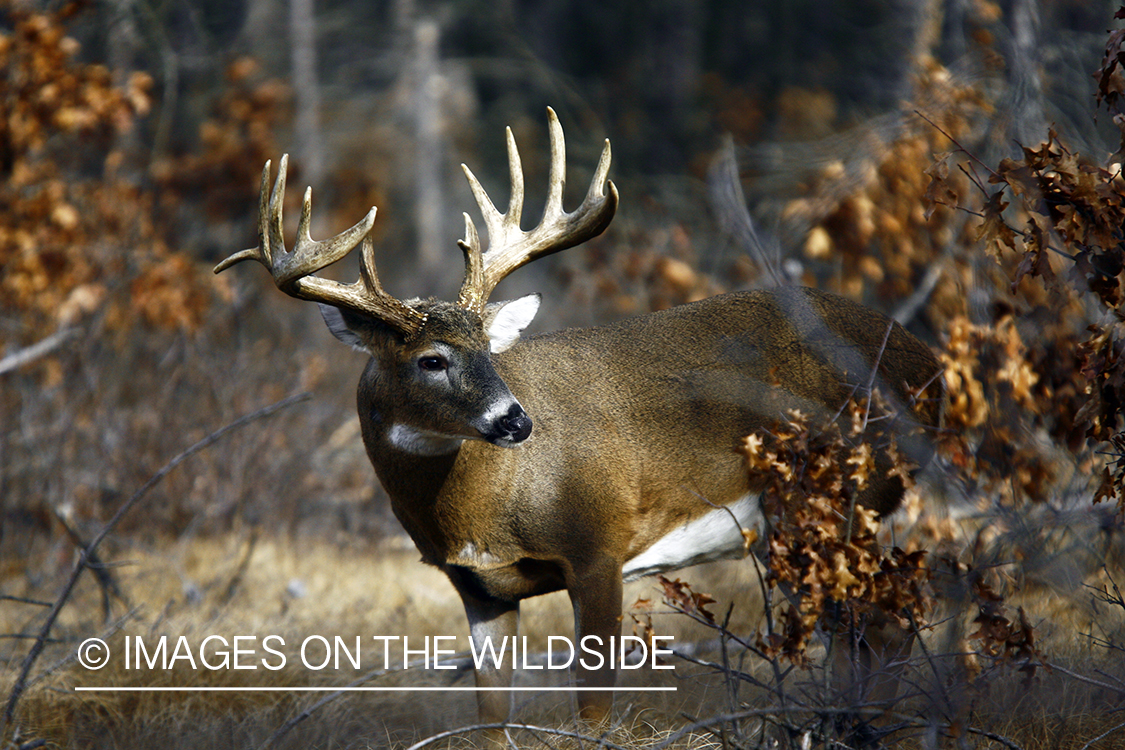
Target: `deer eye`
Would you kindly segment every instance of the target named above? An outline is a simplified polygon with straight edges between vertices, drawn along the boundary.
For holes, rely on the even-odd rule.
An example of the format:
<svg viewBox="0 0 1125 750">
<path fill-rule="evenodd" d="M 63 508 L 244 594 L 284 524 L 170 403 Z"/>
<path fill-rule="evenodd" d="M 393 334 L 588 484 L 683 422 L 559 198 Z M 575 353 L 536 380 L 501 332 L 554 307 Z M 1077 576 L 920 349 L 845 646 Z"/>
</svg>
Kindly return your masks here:
<svg viewBox="0 0 1125 750">
<path fill-rule="evenodd" d="M 433 372 L 442 371 L 448 369 L 448 363 L 444 357 L 433 355 L 430 355 L 419 358 L 418 365 L 420 369 Z"/>
</svg>

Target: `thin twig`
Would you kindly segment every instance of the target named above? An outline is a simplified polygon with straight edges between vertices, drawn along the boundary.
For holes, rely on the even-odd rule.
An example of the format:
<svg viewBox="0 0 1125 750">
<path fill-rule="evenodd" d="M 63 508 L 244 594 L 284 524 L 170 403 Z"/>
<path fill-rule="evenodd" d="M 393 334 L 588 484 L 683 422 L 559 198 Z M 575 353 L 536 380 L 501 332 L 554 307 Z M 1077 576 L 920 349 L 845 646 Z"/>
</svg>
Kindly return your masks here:
<svg viewBox="0 0 1125 750">
<path fill-rule="evenodd" d="M 70 650 L 65 656 L 55 663 L 46 668 L 33 678 L 28 681 L 27 687 L 32 687 L 76 660 L 78 655 L 76 651 Z M 107 626 L 98 636 L 102 640 L 107 640 L 121 629 L 126 622 L 135 618 L 141 608 L 135 607 Z"/>
<path fill-rule="evenodd" d="M 1114 685 L 1087 677 L 1069 670 L 1056 664 L 1048 662 L 1043 662 L 1043 665 L 1052 671 L 1057 671 L 1072 678 L 1096 687 L 1102 688 L 1118 694 L 1125 694 L 1125 689 L 1120 685 L 1114 686 Z"/>
<path fill-rule="evenodd" d="M 1021 746 L 1014 741 L 1001 735 L 981 729 L 970 727 L 964 727 L 964 731 L 982 736 L 999 743 L 1011 750 L 1023 750 Z M 923 723 L 919 722 L 914 726 L 922 727 L 927 726 Z M 944 729 L 950 729 L 953 725 L 946 725 Z"/>
<path fill-rule="evenodd" d="M 862 432 L 866 431 L 870 416 L 871 406 L 874 399 L 874 386 L 878 373 L 882 358 L 886 351 L 890 336 L 894 328 L 895 323 L 893 320 L 889 322 L 876 357 L 871 367 L 871 371 L 866 385 L 867 401 L 864 416 Z"/>
<path fill-rule="evenodd" d="M 942 674 L 938 667 L 934 654 L 927 645 L 924 638 L 920 636 L 922 628 L 918 624 L 913 612 L 907 607 L 904 612 L 908 618 L 926 662 L 933 673 L 934 683 L 937 687 L 944 705 L 948 708 L 952 708 L 952 702 L 947 692 Z"/>
<path fill-rule="evenodd" d="M 990 193 L 988 189 L 975 172 L 975 166 L 971 171 L 961 164 L 957 167 L 981 193 L 985 199 L 991 199 L 994 193 Z M 999 192 L 1003 192 L 1004 188 L 998 188 Z"/>
<path fill-rule="evenodd" d="M 861 433 L 865 433 L 869 423 L 871 407 L 874 400 L 874 389 L 879 367 L 895 324 L 893 318 L 888 324 L 878 352 L 875 359 L 871 365 L 871 371 L 865 386 L 866 396 L 866 402 Z M 849 505 L 846 521 L 844 541 L 846 545 L 851 545 L 855 511 L 858 500 L 858 493 L 853 493 Z M 838 418 L 848 402 L 844 403 L 837 414 Z"/>
<path fill-rule="evenodd" d="M 53 606 L 53 602 L 45 602 L 18 596 L 6 595 L 0 594 L 0 601 L 11 601 L 28 604 L 39 606 L 49 607 Z"/>
<path fill-rule="evenodd" d="M 750 684 L 760 689 L 772 692 L 785 701 L 786 695 L 783 691 L 760 680 L 751 674 L 731 667 L 730 676 L 737 679 Z M 673 655 L 686 662 L 710 669 L 719 673 L 724 668 L 721 664 L 692 655 L 684 651 L 673 649 Z M 812 710 L 807 704 L 797 701 L 795 705 L 799 708 L 806 708 Z"/>
<path fill-rule="evenodd" d="M 724 228 L 767 274 L 771 285 L 777 288 L 786 284 L 785 274 L 780 267 L 779 249 L 774 242 L 770 254 L 757 231 L 750 215 L 740 179 L 733 138 L 728 134 L 724 137 L 719 153 L 707 173 L 708 191 L 713 205 Z"/>
<path fill-rule="evenodd" d="M 83 552 L 86 559 L 86 566 L 94 576 L 102 590 L 104 620 L 109 623 L 112 613 L 112 599 L 116 598 L 128 608 L 132 606 L 109 569 L 97 554 L 82 537 L 80 533 L 71 523 L 66 514 L 56 507 L 52 509 L 55 517 L 71 540 L 74 545 Z"/>
<path fill-rule="evenodd" d="M 729 632 L 729 625 L 735 603 L 731 601 L 728 606 L 724 619 L 719 631 L 722 634 L 720 638 L 720 653 L 722 660 L 722 672 L 728 695 L 729 706 L 731 711 L 737 710 L 739 681 L 734 675 L 734 669 L 731 665 L 728 645 L 730 640 L 724 636 Z M 736 743 L 742 745 L 738 722 L 731 722 L 730 730 Z M 726 732 L 726 725 L 720 725 L 720 733 L 724 748 L 728 744 L 725 736 Z"/>
<path fill-rule="evenodd" d="M 258 540 L 258 530 L 255 528 L 252 532 L 246 549 L 234 574 L 230 580 L 220 600 L 220 605 L 226 605 L 233 599 L 242 581 L 247 570 Z"/>
<path fill-rule="evenodd" d="M 1096 743 L 1125 728 L 1125 721 L 1115 726 L 1103 733 L 1085 743 L 1080 750 L 1089 750 L 1097 746 Z"/>
<path fill-rule="evenodd" d="M 67 582 L 48 615 L 36 640 L 22 664 L 19 675 L 12 688 L 3 716 L 0 720 L 0 737 L 4 736 L 7 728 L 14 716 L 15 708 L 27 685 L 28 676 L 44 647 L 50 631 L 71 594 L 80 576 L 89 564 L 88 558 L 128 512 L 155 486 L 174 469 L 190 457 L 215 443 L 228 434 L 253 422 L 271 415 L 283 409 L 311 398 L 311 394 L 306 392 L 289 397 L 242 417 L 212 433 L 176 456 L 155 474 L 123 504 L 81 553 Z"/>
<path fill-rule="evenodd" d="M 965 147 L 952 136 L 919 110 L 915 109 L 914 112 L 952 142 L 957 148 L 961 152 L 985 169 L 989 171 L 992 175 L 997 176 L 997 173 Z"/>
<path fill-rule="evenodd" d="M 914 109 L 914 112 L 937 130 L 954 144 L 960 152 L 965 154 L 971 160 L 985 169 L 998 181 L 1006 185 L 1010 184 L 994 170 L 939 126 L 919 111 Z M 961 166 L 958 166 L 966 176 L 983 194 L 987 199 L 992 196 L 976 174 L 971 174 Z M 1045 245 L 1046 249 L 1068 259 L 1073 262 L 1077 260 L 1078 255 L 1072 255 L 1060 249 L 1056 248 L 1048 241 Z M 959 206 L 952 206 L 940 200 L 934 202 L 964 211 L 980 218 L 985 218 L 984 214 Z M 1027 238 L 1027 233 L 1004 222 L 1007 227 L 1016 234 L 1025 239 Z"/>
<path fill-rule="evenodd" d="M 906 301 L 900 304 L 891 316 L 894 321 L 905 327 L 927 303 L 937 284 L 946 272 L 942 263 L 935 263 L 927 271 L 917 288 Z"/>
<path fill-rule="evenodd" d="M 308 718 L 319 709 L 343 695 L 350 688 L 357 687 L 373 679 L 395 671 L 390 669 L 377 669 L 366 673 L 339 690 L 328 694 L 303 710 L 280 726 L 263 742 L 257 746 L 257 750 L 265 750 L 272 747 L 294 728 Z"/>
<path fill-rule="evenodd" d="M 615 750 L 631 750 L 625 746 L 619 745 L 601 737 L 570 731 L 525 724 L 501 723 L 471 725 L 446 731 L 426 738 L 410 746 L 405 750 L 419 750 L 440 740 L 476 731 L 492 729 L 519 729 L 561 737 L 568 737 L 584 741 L 595 742 L 598 746 Z"/>
</svg>

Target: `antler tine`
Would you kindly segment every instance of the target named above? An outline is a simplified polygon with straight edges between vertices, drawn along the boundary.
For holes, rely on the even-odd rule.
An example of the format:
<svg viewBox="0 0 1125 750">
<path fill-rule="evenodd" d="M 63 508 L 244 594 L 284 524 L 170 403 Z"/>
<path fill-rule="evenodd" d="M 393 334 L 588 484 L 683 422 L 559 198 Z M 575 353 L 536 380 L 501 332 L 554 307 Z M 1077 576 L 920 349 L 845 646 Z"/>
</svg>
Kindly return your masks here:
<svg viewBox="0 0 1125 750">
<path fill-rule="evenodd" d="M 378 278 L 374 261 L 374 246 L 370 235 L 377 211 L 374 206 L 358 223 L 328 240 L 312 241 L 309 230 L 311 218 L 311 187 L 305 191 L 294 250 L 289 254 L 284 247 L 282 211 L 288 160 L 287 154 L 281 158 L 278 175 L 271 194 L 269 190 L 270 161 L 263 170 L 259 199 L 259 246 L 232 254 L 214 268 L 216 274 L 244 260 L 257 260 L 269 269 L 278 288 L 294 297 L 329 304 L 367 314 L 388 324 L 409 337 L 417 333 L 425 323 L 425 315 L 383 291 Z M 360 279 L 349 285 L 312 275 L 317 271 L 343 258 L 362 242 Z"/>
<path fill-rule="evenodd" d="M 490 247 L 504 245 L 521 233 L 520 225 L 524 200 L 524 177 L 518 149 L 511 128 L 507 127 L 506 132 L 510 176 L 511 192 L 508 210 L 501 215 L 479 181 L 468 167 L 462 163 L 462 168 L 468 181 L 485 223 L 489 236 Z"/>
<path fill-rule="evenodd" d="M 506 133 L 511 189 L 508 211 L 501 214 L 469 167 L 462 163 L 462 167 L 481 213 L 488 233 L 490 248 L 504 246 L 517 238 L 522 232 L 520 225 L 524 200 L 524 177 L 517 145 L 512 130 L 508 127 Z M 466 238 L 457 242 L 465 253 L 466 271 L 458 302 L 462 306 L 481 311 L 488 294 L 481 297 L 484 281 L 484 262 L 477 230 L 469 214 L 465 213 Z"/>
<path fill-rule="evenodd" d="M 475 292 L 483 286 L 483 263 L 479 236 L 474 223 L 468 213 L 464 213 L 465 225 L 465 239 L 457 242 L 464 253 L 466 266 L 464 279 L 457 303 L 464 308 L 475 309 Z"/>
<path fill-rule="evenodd" d="M 504 217 L 506 227 L 519 233 L 525 194 L 525 186 L 522 165 L 514 135 L 510 127 L 506 127 L 506 138 L 509 161 L 509 166 L 511 189 L 511 193 L 508 210 Z"/>
<path fill-rule="evenodd" d="M 279 169 L 268 204 L 268 217 L 262 217 L 259 222 L 268 226 L 268 244 L 261 242 L 263 238 L 259 237 L 259 242 L 272 273 L 277 265 L 287 254 L 284 242 L 283 215 L 283 204 L 287 178 L 288 160 L 288 154 L 283 154 L 279 164 Z"/>
<path fill-rule="evenodd" d="M 272 268 L 272 259 L 268 239 L 268 222 L 269 180 L 272 162 L 268 159 L 263 168 L 260 182 L 259 203 L 258 246 L 237 252 L 217 264 L 213 270 L 217 274 L 238 263 L 247 260 L 257 260 L 268 268 Z M 284 155 L 282 163 L 284 168 L 287 155 Z"/>
<path fill-rule="evenodd" d="M 565 213 L 562 205 L 566 179 L 565 146 L 565 141 L 560 123 L 554 110 L 548 106 L 548 124 L 550 157 L 548 194 L 545 205 L 544 215 L 540 224 L 546 224 Z"/>
<path fill-rule="evenodd" d="M 481 312 L 495 286 L 517 268 L 536 259 L 577 245 L 601 233 L 607 227 L 616 211 L 618 196 L 616 187 L 607 179 L 611 156 L 608 139 L 604 148 L 592 183 L 582 204 L 573 213 L 567 213 L 562 206 L 565 183 L 565 143 L 561 125 L 553 109 L 548 108 L 551 158 L 548 195 L 543 217 L 535 229 L 525 232 L 520 227 L 524 192 L 523 175 L 515 142 L 510 127 L 507 132 L 512 193 L 508 213 L 500 214 L 468 167 L 463 167 L 489 233 L 488 251 L 480 251 L 479 239 L 472 221 L 466 215 L 466 239 L 459 243 L 466 254 L 466 274 L 459 297 L 459 305 Z"/>
<path fill-rule="evenodd" d="M 608 137 L 604 144 L 594 176 L 582 205 L 578 210 L 582 212 L 582 207 L 606 197 L 602 187 L 607 185 L 614 194 L 614 200 L 616 204 L 616 189 L 612 182 L 607 180 L 609 170 L 611 162 L 611 145 Z"/>
</svg>

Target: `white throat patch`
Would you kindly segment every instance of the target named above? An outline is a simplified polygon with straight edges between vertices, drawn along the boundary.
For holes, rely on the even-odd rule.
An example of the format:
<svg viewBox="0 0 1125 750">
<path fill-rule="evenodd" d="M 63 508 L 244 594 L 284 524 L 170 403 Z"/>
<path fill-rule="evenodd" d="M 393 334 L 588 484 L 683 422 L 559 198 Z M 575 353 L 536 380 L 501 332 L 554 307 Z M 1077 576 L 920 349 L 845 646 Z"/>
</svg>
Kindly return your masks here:
<svg viewBox="0 0 1125 750">
<path fill-rule="evenodd" d="M 392 445 L 400 450 L 414 455 L 427 456 L 447 455 L 456 452 L 461 446 L 463 439 L 438 434 L 420 430 L 400 423 L 393 424 L 387 434 L 387 439 Z"/>
</svg>

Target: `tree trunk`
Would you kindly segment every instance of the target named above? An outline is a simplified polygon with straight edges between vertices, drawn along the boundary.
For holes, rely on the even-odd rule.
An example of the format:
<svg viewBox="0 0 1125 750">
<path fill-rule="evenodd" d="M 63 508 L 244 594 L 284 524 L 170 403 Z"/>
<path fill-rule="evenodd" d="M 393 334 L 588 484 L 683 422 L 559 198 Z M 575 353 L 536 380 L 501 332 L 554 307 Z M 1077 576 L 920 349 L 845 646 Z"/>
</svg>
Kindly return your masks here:
<svg viewBox="0 0 1125 750">
<path fill-rule="evenodd" d="M 292 49 L 292 77 L 296 107 L 295 120 L 295 154 L 300 163 L 307 184 L 320 184 L 324 169 L 324 159 L 319 127 L 320 93 L 316 67 L 316 32 L 314 0 L 289 0 L 290 41 Z"/>
<path fill-rule="evenodd" d="M 442 162 L 441 115 L 440 109 L 442 80 L 439 68 L 438 44 L 440 35 L 437 23 L 424 19 L 415 26 L 415 61 L 416 87 L 414 113 L 416 159 L 417 199 L 415 206 L 415 219 L 418 242 L 418 255 L 422 273 L 429 280 L 436 275 L 449 259 L 443 252 L 444 204 Z"/>
<path fill-rule="evenodd" d="M 1040 54 L 1040 9 L 1034 0 L 1014 0 L 1011 10 L 1011 24 L 1012 43 L 1010 73 L 1010 88 L 1011 134 L 1017 142 L 1031 146 L 1039 143 L 1046 138 L 1046 120 L 1044 112 L 1043 85 L 1040 70 L 1041 61 Z"/>
</svg>

